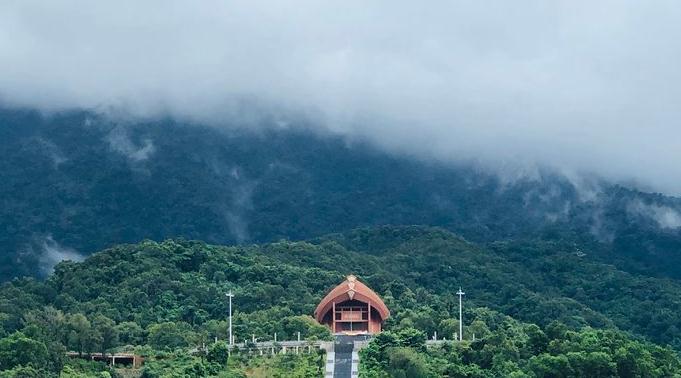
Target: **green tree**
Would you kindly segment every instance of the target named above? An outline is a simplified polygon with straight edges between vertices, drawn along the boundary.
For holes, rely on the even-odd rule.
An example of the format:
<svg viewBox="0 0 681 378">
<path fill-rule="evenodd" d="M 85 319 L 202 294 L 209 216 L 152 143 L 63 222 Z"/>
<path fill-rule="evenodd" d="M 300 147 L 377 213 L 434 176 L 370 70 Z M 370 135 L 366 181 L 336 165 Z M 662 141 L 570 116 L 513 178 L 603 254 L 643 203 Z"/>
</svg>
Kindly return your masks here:
<svg viewBox="0 0 681 378">
<path fill-rule="evenodd" d="M 7 370 L 0 371 L 0 378 L 44 378 L 53 375 L 55 375 L 43 369 L 37 368 L 33 366 L 18 366 L 11 369 Z"/>
<path fill-rule="evenodd" d="M 11 335 L 0 340 L 0 370 L 5 370 L 12 369 L 19 366 L 31 366 L 37 368 L 42 368 L 49 364 L 49 355 L 48 350 L 45 344 L 39 341 L 26 337 L 22 332 L 16 332 Z"/>
<path fill-rule="evenodd" d="M 68 316 L 67 322 L 69 331 L 68 341 L 69 347 L 78 352 L 81 356 L 85 353 L 90 353 L 98 348 L 101 342 L 101 335 L 94 330 L 89 320 L 83 314 L 77 313 Z"/>
<path fill-rule="evenodd" d="M 538 378 L 561 378 L 574 376 L 573 374 L 567 357 L 563 355 L 555 356 L 547 354 L 543 354 L 532 357 L 529 361 L 529 367 L 531 372 Z"/>
<path fill-rule="evenodd" d="M 25 329 L 34 325 L 40 334 L 40 336 L 46 340 L 50 340 L 66 344 L 68 343 L 68 337 L 69 331 L 66 317 L 61 310 L 56 309 L 51 306 L 46 306 L 42 308 L 28 312 L 24 317 L 24 321 Z"/>
<path fill-rule="evenodd" d="M 424 332 L 416 329 L 410 328 L 405 329 L 401 330 L 397 333 L 397 337 L 401 345 L 407 347 L 414 348 L 422 351 L 425 347 L 426 336 Z"/>
<path fill-rule="evenodd" d="M 616 363 L 612 361 L 611 356 L 604 352 L 585 352 L 573 352 L 567 353 L 567 357 L 573 372 L 579 376 L 587 376 L 595 378 L 605 378 L 614 377 L 618 375 Z"/>
<path fill-rule="evenodd" d="M 525 327 L 524 330 L 528 337 L 527 345 L 528 351 L 531 355 L 537 355 L 545 352 L 548 346 L 549 340 L 545 333 L 535 324 L 532 324 Z"/>
<path fill-rule="evenodd" d="M 319 324 L 315 319 L 308 315 L 301 315 L 297 316 L 289 316 L 282 319 L 282 327 L 286 335 L 289 339 L 293 339 L 297 338 L 297 333 L 300 332 L 301 338 L 305 340 L 331 340 L 331 333 L 328 327 Z"/>
<path fill-rule="evenodd" d="M 7 332 L 7 328 L 6 324 L 9 320 L 10 319 L 10 315 L 5 313 L 0 312 L 0 337 L 2 337 L 6 336 Z"/>
<path fill-rule="evenodd" d="M 93 330 L 99 337 L 100 342 L 99 343 L 101 353 L 104 355 L 112 348 L 117 345 L 119 338 L 118 330 L 114 321 L 104 315 L 98 314 L 93 318 Z"/>
<path fill-rule="evenodd" d="M 119 336 L 119 340 L 122 344 L 127 345 L 140 345 L 144 344 L 146 336 L 146 332 L 138 323 L 134 322 L 123 322 L 116 325 L 116 330 Z"/>
<path fill-rule="evenodd" d="M 380 364 L 385 361 L 387 361 L 387 353 L 390 348 L 399 346 L 400 342 L 397 335 L 390 331 L 384 331 L 374 336 L 372 340 L 369 344 L 363 351 L 364 355 L 373 363 Z"/>
<path fill-rule="evenodd" d="M 477 338 L 484 338 L 490 334 L 490 330 L 484 321 L 476 319 L 467 327 L 467 331 L 468 335 L 465 337 L 473 339 L 471 338 L 474 336 Z"/>
<path fill-rule="evenodd" d="M 451 340 L 455 340 L 455 335 L 458 335 L 459 331 L 459 324 L 458 319 L 448 318 L 441 320 L 438 327 L 439 331 L 439 337 L 444 338 Z"/>
<path fill-rule="evenodd" d="M 229 355 L 229 347 L 227 343 L 223 341 L 219 341 L 211 345 L 208 351 L 207 358 L 209 362 L 217 363 L 223 366 L 227 366 Z"/>
<path fill-rule="evenodd" d="M 399 347 L 396 348 L 392 348 L 389 353 L 389 361 L 387 369 L 386 369 L 390 376 L 396 378 L 418 378 L 435 377 L 422 357 L 411 348 Z"/>
<path fill-rule="evenodd" d="M 148 340 L 149 344 L 158 349 L 170 349 L 184 347 L 188 346 L 187 337 L 189 334 L 189 328 L 185 323 L 165 322 L 158 324 L 152 324 L 148 330 Z"/>
</svg>

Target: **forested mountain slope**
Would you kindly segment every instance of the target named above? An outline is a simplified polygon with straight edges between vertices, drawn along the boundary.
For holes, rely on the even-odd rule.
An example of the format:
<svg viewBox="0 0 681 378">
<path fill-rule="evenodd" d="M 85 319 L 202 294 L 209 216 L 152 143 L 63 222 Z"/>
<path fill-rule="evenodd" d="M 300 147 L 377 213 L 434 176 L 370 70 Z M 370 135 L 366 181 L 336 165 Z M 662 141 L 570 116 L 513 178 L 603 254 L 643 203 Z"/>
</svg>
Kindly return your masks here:
<svg viewBox="0 0 681 378">
<path fill-rule="evenodd" d="M 301 330 L 304 337 L 327 337 L 328 332 L 309 317 L 318 301 L 347 274 L 354 273 L 384 297 L 393 314 L 385 328 L 395 331 L 414 329 L 428 335 L 437 334 L 450 338 L 457 328 L 458 302 L 454 292 L 462 285 L 466 292 L 464 316 L 467 334 L 496 334 L 515 343 L 524 343 L 529 324 L 534 323 L 544 330 L 560 328 L 586 331 L 582 336 L 562 334 L 551 337 L 577 337 L 559 354 L 573 349 L 581 336 L 604 346 L 608 343 L 630 343 L 637 338 L 681 349 L 678 328 L 681 323 L 681 285 L 674 280 L 634 275 L 590 259 L 589 251 L 576 251 L 573 246 L 547 242 L 524 244 L 501 242 L 482 248 L 442 229 L 388 226 L 325 236 L 309 242 L 276 242 L 271 244 L 222 247 L 194 241 L 171 240 L 160 243 L 150 241 L 116 247 L 93 255 L 81 263 L 65 262 L 58 265 L 54 274 L 44 281 L 23 278 L 0 286 L 0 317 L 4 336 L 19 330 L 58 349 L 60 344 L 71 349 L 112 348 L 118 345 L 147 345 L 154 350 L 186 348 L 212 340 L 214 336 L 226 337 L 227 290 L 235 290 L 235 333 L 240 341 L 253 335 L 264 341 L 277 332 L 281 339 L 292 338 Z M 105 347 L 97 333 L 104 323 L 114 328 L 116 336 Z M 93 335 L 87 341 L 72 337 L 75 325 L 84 327 L 79 333 Z M 510 359 L 523 366 L 537 351 Z M 674 360 L 675 353 L 661 349 L 652 355 Z M 613 332 L 589 334 L 589 326 Z M 485 367 L 480 355 L 467 362 Z M 505 320 L 497 313 L 509 315 L 518 321 Z M 637 348 L 656 348 L 644 341 Z M 515 337 L 509 329 L 518 329 Z M 614 364 L 614 355 L 606 358 Z"/>
<path fill-rule="evenodd" d="M 305 239 L 364 226 L 392 224 L 441 226 L 476 242 L 539 239 L 572 243 L 625 270 L 656 276 L 681 277 L 681 202 L 676 198 L 639 192 L 594 179 L 575 179 L 544 169 L 528 175 L 511 172 L 492 174 L 471 164 L 443 164 L 385 153 L 359 141 L 307 131 L 305 124 L 283 127 L 275 122 L 247 132 L 236 124 L 222 129 L 180 124 L 172 120 L 116 122 L 84 111 L 42 116 L 34 111 L 0 110 L 0 279 L 47 273 L 60 258 L 75 258 L 120 243 L 181 237 L 223 244 Z"/>
<path fill-rule="evenodd" d="M 674 280 L 649 278 L 624 272 L 592 260 L 567 246 L 553 243 L 526 245 L 499 243 L 489 248 L 481 248 L 443 230 L 418 227 L 381 227 L 325 237 L 314 242 L 279 242 L 260 246 L 220 247 L 197 242 L 171 241 L 160 243 L 151 242 L 117 247 L 94 255 L 82 263 L 63 262 L 47 281 L 21 280 L 6 284 L 2 291 L 2 312 L 8 315 L 6 322 L 12 330 L 20 325 L 22 314 L 33 308 L 51 304 L 67 312 L 102 313 L 117 321 L 134 321 L 145 327 L 159 319 L 200 323 L 212 318 L 222 319 L 226 311 L 225 291 L 234 286 L 239 290 L 236 305 L 242 313 L 281 311 L 293 314 L 311 314 L 318 300 L 346 274 L 355 273 L 383 295 L 396 314 L 393 323 L 407 314 L 425 331 L 432 333 L 439 321 L 457 308 L 454 292 L 463 285 L 468 292 L 467 301 L 472 306 L 486 306 L 519 319 L 544 325 L 557 319 L 571 326 L 618 327 L 654 341 L 681 347 L 679 336 L 681 285 Z M 257 331 L 244 328 L 238 334 L 249 335 Z"/>
</svg>

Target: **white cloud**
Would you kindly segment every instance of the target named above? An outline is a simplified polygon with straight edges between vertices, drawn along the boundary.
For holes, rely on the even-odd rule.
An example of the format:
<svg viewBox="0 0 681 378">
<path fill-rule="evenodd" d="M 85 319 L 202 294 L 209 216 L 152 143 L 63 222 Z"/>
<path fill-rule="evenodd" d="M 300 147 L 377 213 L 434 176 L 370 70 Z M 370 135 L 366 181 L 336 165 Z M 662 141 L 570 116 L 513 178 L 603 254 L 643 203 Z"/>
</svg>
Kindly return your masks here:
<svg viewBox="0 0 681 378">
<path fill-rule="evenodd" d="M 681 213 L 675 209 L 668 206 L 653 204 L 646 204 L 639 200 L 635 200 L 630 203 L 628 207 L 629 212 L 654 220 L 660 228 L 667 229 L 677 229 L 681 228 Z"/>
<path fill-rule="evenodd" d="M 53 239 L 51 235 L 49 235 L 42 240 L 41 245 L 40 257 L 39 258 L 40 269 L 43 274 L 48 275 L 52 273 L 56 265 L 61 261 L 68 260 L 78 262 L 83 261 L 85 257 L 73 249 L 62 246 Z"/>
<path fill-rule="evenodd" d="M 126 129 L 119 126 L 112 129 L 107 135 L 106 139 L 111 149 L 125 156 L 133 162 L 139 162 L 147 160 L 155 151 L 155 147 L 151 139 L 143 139 L 143 146 L 136 145 L 130 138 Z"/>
<path fill-rule="evenodd" d="M 168 0 L 99 2 L 83 0 L 9 0 L 0 3 L 0 98 L 9 104 L 36 106 L 45 110 L 78 107 L 100 110 L 121 109 L 139 115 L 167 115 L 221 125 L 235 119 L 241 122 L 273 115 L 280 124 L 302 115 L 340 133 L 370 139 L 388 149 L 446 160 L 475 160 L 494 167 L 549 166 L 580 173 L 589 172 L 614 180 L 633 181 L 670 193 L 681 194 L 681 128 L 681 71 L 677 67 L 681 57 L 681 3 L 674 1 L 521 1 L 507 2 L 451 1 L 414 2 L 392 1 L 217 1 Z"/>
</svg>

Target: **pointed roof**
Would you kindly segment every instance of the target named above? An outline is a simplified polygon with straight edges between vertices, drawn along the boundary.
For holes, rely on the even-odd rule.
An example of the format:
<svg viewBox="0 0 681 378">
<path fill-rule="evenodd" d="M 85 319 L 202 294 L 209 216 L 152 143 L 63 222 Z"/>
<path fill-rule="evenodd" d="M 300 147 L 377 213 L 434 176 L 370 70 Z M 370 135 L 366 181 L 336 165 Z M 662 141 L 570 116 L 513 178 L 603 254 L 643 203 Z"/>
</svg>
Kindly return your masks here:
<svg viewBox="0 0 681 378">
<path fill-rule="evenodd" d="M 348 275 L 344 281 L 333 289 L 324 297 L 315 310 L 314 314 L 317 321 L 321 322 L 325 314 L 331 309 L 333 302 L 337 303 L 354 299 L 368 303 L 379 312 L 382 320 L 386 319 L 390 316 L 390 312 L 378 294 L 361 282 L 353 275 Z"/>
</svg>

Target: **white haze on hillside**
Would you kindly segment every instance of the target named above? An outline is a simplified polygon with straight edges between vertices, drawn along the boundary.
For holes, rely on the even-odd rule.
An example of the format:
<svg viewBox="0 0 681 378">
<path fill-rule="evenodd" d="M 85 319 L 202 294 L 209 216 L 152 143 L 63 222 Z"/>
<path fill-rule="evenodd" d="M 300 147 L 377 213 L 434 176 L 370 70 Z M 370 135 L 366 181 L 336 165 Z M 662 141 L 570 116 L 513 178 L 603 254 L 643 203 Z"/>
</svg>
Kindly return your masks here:
<svg viewBox="0 0 681 378">
<path fill-rule="evenodd" d="M 38 107 L 47 111 L 81 107 L 105 112 L 113 109 L 140 116 L 166 115 L 219 125 L 234 121 L 257 121 L 264 113 L 285 124 L 300 116 L 341 134 L 369 139 L 390 150 L 446 160 L 474 160 L 493 167 L 553 166 L 574 176 L 585 172 L 674 194 L 681 194 L 681 69 L 681 3 L 677 1 L 349 1 L 171 1 L 6 0 L 0 3 L 0 99 L 7 105 Z"/>
<path fill-rule="evenodd" d="M 115 127 L 107 135 L 106 140 L 112 150 L 125 156 L 133 162 L 138 162 L 147 160 L 155 151 L 155 147 L 152 140 L 148 139 L 144 139 L 144 144 L 141 146 L 136 145 L 130 138 L 125 127 Z"/>
<path fill-rule="evenodd" d="M 47 235 L 40 243 L 39 260 L 40 270 L 42 274 L 47 275 L 53 273 L 55 266 L 59 263 L 66 260 L 77 262 L 84 261 L 85 256 L 70 248 L 61 245 L 55 241 L 51 235 Z"/>
<path fill-rule="evenodd" d="M 678 211 L 668 206 L 653 204 L 646 204 L 639 200 L 635 200 L 628 204 L 627 209 L 629 213 L 645 217 L 655 221 L 660 228 L 667 229 L 677 229 L 681 228 L 681 213 Z"/>
</svg>

